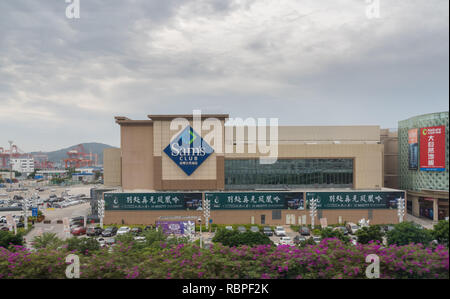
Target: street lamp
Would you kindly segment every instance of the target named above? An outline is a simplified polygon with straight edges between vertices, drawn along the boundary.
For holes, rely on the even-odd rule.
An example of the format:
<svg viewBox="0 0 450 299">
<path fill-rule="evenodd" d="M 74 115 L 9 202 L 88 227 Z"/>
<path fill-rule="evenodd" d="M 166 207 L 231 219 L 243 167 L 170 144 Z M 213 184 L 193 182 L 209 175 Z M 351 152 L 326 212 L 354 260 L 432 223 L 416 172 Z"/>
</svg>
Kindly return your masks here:
<svg viewBox="0 0 450 299">
<path fill-rule="evenodd" d="M 203 212 L 205 220 L 205 224 L 207 230 L 209 225 L 210 211 L 210 201 L 209 199 L 205 199 L 204 202 L 204 207 Z"/>
<path fill-rule="evenodd" d="M 200 228 L 200 239 L 199 237 L 200 243 L 200 248 L 202 248 L 202 227 L 201 223 L 202 221 L 200 217 L 196 220 L 199 222 Z"/>
<path fill-rule="evenodd" d="M 399 219 L 399 223 L 401 223 L 403 222 L 403 218 L 405 214 L 405 199 L 403 198 L 399 198 L 397 202 L 398 214 Z"/>
<path fill-rule="evenodd" d="M 310 201 L 310 207 L 311 225 L 312 229 L 314 229 L 315 223 L 315 217 L 317 214 L 317 205 L 318 199 L 316 199 L 312 198 Z"/>
<path fill-rule="evenodd" d="M 105 203 L 103 199 L 99 199 L 98 202 L 98 214 L 100 221 L 100 227 L 103 228 L 104 209 Z"/>
</svg>

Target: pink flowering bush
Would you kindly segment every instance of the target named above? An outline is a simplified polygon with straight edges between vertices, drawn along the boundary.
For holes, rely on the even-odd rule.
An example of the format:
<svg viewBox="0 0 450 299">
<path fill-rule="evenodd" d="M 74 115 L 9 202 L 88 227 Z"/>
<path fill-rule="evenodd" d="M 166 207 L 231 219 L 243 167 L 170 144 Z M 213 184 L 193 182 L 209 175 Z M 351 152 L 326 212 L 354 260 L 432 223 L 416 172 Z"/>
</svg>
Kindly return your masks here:
<svg viewBox="0 0 450 299">
<path fill-rule="evenodd" d="M 217 244 L 209 249 L 201 249 L 197 246 L 189 244 L 168 245 L 162 242 L 159 247 L 144 248 L 136 247 L 132 244 L 118 244 L 111 253 L 106 248 L 93 252 L 88 256 L 80 254 L 81 270 L 81 278 L 117 278 L 132 279 L 152 278 L 175 279 L 221 278 L 232 279 L 248 278 L 253 279 L 358 279 L 366 278 L 365 274 L 366 268 L 369 264 L 364 261 L 369 254 L 377 254 L 380 259 L 381 278 L 392 279 L 420 278 L 425 279 L 449 279 L 449 261 L 448 248 L 441 246 L 427 248 L 420 244 L 413 244 L 402 246 L 391 246 L 385 247 L 378 243 L 353 246 L 336 239 L 326 239 L 317 245 L 309 245 L 302 248 L 287 245 L 275 247 L 270 245 L 227 247 Z M 9 250 L 0 247 L 0 278 L 65 278 L 65 257 L 70 253 L 67 249 L 55 250 L 40 250 L 31 252 L 19 245 Z"/>
</svg>

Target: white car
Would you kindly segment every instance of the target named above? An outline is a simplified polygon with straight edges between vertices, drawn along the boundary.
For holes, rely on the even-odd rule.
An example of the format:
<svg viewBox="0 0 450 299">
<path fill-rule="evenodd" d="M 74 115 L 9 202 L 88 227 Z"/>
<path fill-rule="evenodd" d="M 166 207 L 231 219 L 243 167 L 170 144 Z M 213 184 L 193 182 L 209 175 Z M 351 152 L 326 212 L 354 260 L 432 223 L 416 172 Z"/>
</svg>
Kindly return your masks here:
<svg viewBox="0 0 450 299">
<path fill-rule="evenodd" d="M 134 237 L 134 240 L 138 242 L 145 242 L 146 240 L 147 239 L 143 236 L 138 236 Z"/>
<path fill-rule="evenodd" d="M 284 227 L 280 226 L 277 226 L 275 229 L 275 235 L 278 236 L 286 236 L 286 233 Z"/>
<path fill-rule="evenodd" d="M 282 245 L 293 245 L 292 239 L 290 237 L 286 236 L 287 237 L 281 237 L 280 240 L 279 244 Z"/>
<path fill-rule="evenodd" d="M 132 230 L 129 227 L 125 226 L 121 227 L 120 227 L 117 232 L 117 235 L 121 235 L 129 233 Z"/>
</svg>

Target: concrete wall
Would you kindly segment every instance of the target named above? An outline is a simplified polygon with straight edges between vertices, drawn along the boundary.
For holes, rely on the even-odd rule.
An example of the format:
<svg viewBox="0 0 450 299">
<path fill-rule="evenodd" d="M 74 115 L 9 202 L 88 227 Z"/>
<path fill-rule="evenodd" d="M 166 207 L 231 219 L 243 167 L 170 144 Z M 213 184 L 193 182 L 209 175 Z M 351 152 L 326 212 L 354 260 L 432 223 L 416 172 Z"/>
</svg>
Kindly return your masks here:
<svg viewBox="0 0 450 299">
<path fill-rule="evenodd" d="M 384 159 L 383 163 L 384 187 L 391 188 L 399 189 L 399 179 L 398 166 L 399 162 L 398 159 L 399 155 L 398 148 L 398 132 L 387 129 L 382 129 L 380 141 L 384 146 Z"/>
<path fill-rule="evenodd" d="M 121 149 L 113 148 L 104 149 L 103 155 L 104 175 L 104 185 L 107 187 L 112 187 L 121 186 L 122 182 L 121 181 Z"/>
<path fill-rule="evenodd" d="M 133 124 L 121 124 L 121 138 L 122 160 L 122 188 L 125 190 L 133 190 L 137 189 L 148 190 L 153 190 L 154 186 L 153 177 L 153 130 L 152 121 Z"/>
<path fill-rule="evenodd" d="M 261 215 L 265 215 L 265 224 L 270 225 L 280 225 L 299 224 L 299 218 L 306 219 L 306 224 L 311 224 L 311 218 L 307 210 L 302 211 L 296 210 L 281 210 L 281 219 L 272 219 L 272 210 L 212 210 L 210 219 L 213 219 L 213 223 L 218 224 L 250 224 L 253 216 L 254 224 L 261 224 Z M 202 211 L 172 211 L 164 210 L 162 211 L 105 211 L 104 224 L 122 224 L 122 219 L 125 225 L 135 224 L 154 225 L 160 216 L 193 216 L 202 217 Z M 361 218 L 369 219 L 369 210 L 322 210 L 322 218 L 327 218 L 328 224 L 338 224 L 340 216 L 343 222 L 350 222 L 357 223 Z M 374 209 L 372 212 L 372 219 L 370 219 L 370 224 L 394 224 L 398 222 L 397 210 L 378 210 Z M 295 219 L 294 222 L 288 221 L 287 215 L 295 215 L 290 219 Z M 315 225 L 321 225 L 317 216 L 315 220 Z"/>
</svg>

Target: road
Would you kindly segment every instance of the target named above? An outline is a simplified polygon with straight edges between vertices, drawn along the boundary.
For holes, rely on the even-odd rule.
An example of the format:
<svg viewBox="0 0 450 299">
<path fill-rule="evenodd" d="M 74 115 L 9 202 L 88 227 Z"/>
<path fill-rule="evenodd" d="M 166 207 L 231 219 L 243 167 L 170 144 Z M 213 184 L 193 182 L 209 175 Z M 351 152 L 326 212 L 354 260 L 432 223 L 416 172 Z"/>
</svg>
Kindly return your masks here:
<svg viewBox="0 0 450 299">
<path fill-rule="evenodd" d="M 27 234 L 25 238 L 28 246 L 32 240 L 36 236 L 41 232 L 44 233 L 48 232 L 51 233 L 56 233 L 58 237 L 62 239 L 66 239 L 66 236 L 64 232 L 64 228 L 63 224 L 56 224 L 57 220 L 63 220 L 63 218 L 68 217 L 69 219 L 78 216 L 87 216 L 89 212 L 90 208 L 90 203 L 84 203 L 79 205 L 58 209 L 46 209 L 44 212 L 45 220 L 51 220 L 50 224 L 39 223 L 35 223 L 34 229 Z"/>
</svg>

